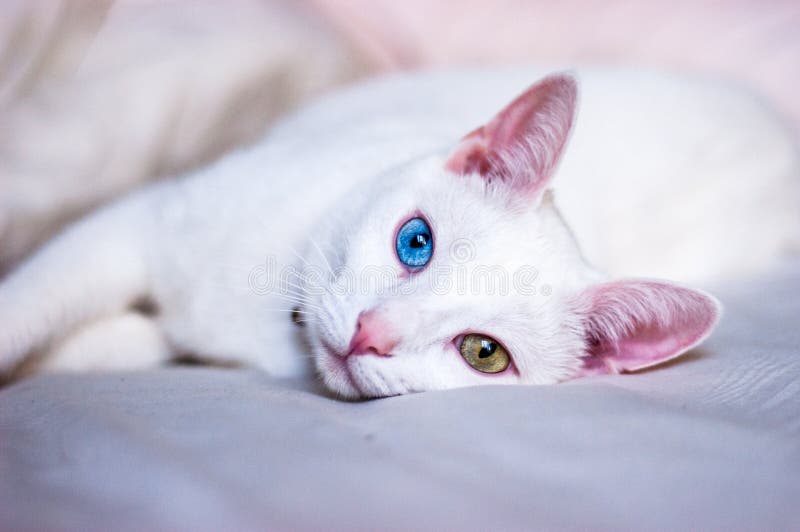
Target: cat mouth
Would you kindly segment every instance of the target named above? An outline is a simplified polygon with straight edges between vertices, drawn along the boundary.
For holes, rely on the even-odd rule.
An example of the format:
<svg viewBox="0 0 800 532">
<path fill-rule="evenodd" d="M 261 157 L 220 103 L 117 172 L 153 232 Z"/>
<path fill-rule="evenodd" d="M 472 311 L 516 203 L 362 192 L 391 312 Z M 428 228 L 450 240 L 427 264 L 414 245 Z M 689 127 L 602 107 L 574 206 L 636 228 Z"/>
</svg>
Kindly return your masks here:
<svg viewBox="0 0 800 532">
<path fill-rule="evenodd" d="M 358 383 L 348 363 L 348 357 L 342 354 L 332 346 L 325 339 L 320 339 L 320 343 L 322 347 L 324 362 L 323 366 L 326 373 L 330 373 L 334 378 L 338 375 L 344 376 L 350 387 L 361 397 L 367 396 L 364 391 Z M 341 392 L 341 390 L 335 390 L 333 391 Z"/>
</svg>

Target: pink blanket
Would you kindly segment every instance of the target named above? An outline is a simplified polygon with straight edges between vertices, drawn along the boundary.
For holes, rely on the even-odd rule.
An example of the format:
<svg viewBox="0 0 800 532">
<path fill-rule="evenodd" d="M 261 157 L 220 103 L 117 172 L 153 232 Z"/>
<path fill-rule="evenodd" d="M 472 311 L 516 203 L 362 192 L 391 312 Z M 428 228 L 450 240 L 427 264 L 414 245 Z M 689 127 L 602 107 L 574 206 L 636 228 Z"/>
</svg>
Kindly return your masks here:
<svg viewBox="0 0 800 532">
<path fill-rule="evenodd" d="M 523 62 L 542 64 L 631 64 L 707 73 L 740 81 L 764 93 L 800 125 L 800 100 L 796 96 L 800 73 L 800 2 L 789 0 L 744 0 L 717 2 L 638 0 L 564 0 L 557 2 L 545 0 L 496 0 L 489 2 L 478 0 L 307 0 L 369 54 L 377 68 L 388 69 L 459 64 L 489 64 Z"/>
</svg>

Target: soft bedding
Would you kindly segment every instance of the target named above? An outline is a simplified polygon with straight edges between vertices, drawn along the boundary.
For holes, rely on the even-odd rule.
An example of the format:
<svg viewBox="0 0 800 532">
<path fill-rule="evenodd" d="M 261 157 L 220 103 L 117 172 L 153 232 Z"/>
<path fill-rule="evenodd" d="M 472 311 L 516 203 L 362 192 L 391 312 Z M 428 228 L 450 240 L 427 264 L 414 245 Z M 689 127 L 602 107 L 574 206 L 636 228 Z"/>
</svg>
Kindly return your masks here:
<svg viewBox="0 0 800 532">
<path fill-rule="evenodd" d="M 42 376 L 0 389 L 0 530 L 195 530 L 314 529 L 341 530 L 686 529 L 751 530 L 800 528 L 800 263 L 794 262 L 769 275 L 713 289 L 727 307 L 721 326 L 701 350 L 668 365 L 641 374 L 595 378 L 549 387 L 484 387 L 413 395 L 359 403 L 340 402 L 308 383 L 276 380 L 252 370 L 179 367 L 143 373 Z M 269 118 L 321 87 L 352 75 L 344 47 L 330 36 L 309 41 L 302 17 L 284 23 L 265 1 L 246 11 L 204 2 L 191 16 L 178 4 L 96 2 L 114 8 L 76 33 L 57 23 L 52 33 L 25 22 L 32 35 L 93 35 L 87 39 L 33 42 L 21 58 L 91 46 L 78 64 L 56 60 L 25 62 L 23 70 L 4 71 L 0 136 L 7 157 L 0 172 L 7 193 L 0 200 L 13 200 L 24 207 L 13 219 L 23 230 L 46 234 L 80 209 L 61 193 L 57 221 L 36 222 L 34 216 L 53 217 L 54 207 L 24 201 L 50 182 L 40 177 L 95 176 L 106 178 L 90 202 L 106 200 L 139 181 L 191 168 L 257 133 Z M 770 21 L 757 27 L 770 36 L 769 61 L 747 61 L 745 54 L 718 53 L 763 80 L 791 118 L 798 116 L 786 80 L 796 75 L 789 32 L 774 32 L 771 25 L 791 28 L 790 17 L 759 9 Z M 34 240 L 13 238 L 9 220 L 0 219 L 4 237 L 0 258 L 16 258 L 28 250 Z M 318 78 L 285 67 L 301 55 L 331 67 Z M 501 45 L 516 60 L 532 49 L 549 59 L 562 56 L 508 37 Z M 330 50 L 330 57 L 297 46 L 267 47 L 260 37 L 284 42 L 293 30 L 313 50 Z M 115 99 L 122 94 L 151 97 L 148 114 Z M 409 64 L 442 63 L 429 53 L 449 50 L 437 41 Z M 227 60 L 206 69 L 197 43 Z M 121 146 L 107 165 L 101 151 L 85 148 L 110 145 Z M 193 82 L 192 100 L 181 100 L 186 78 Z M 140 41 L 158 44 L 153 55 L 141 54 Z M 176 132 L 193 132 L 180 143 L 163 141 Z M 164 121 L 179 116 L 183 126 L 172 131 Z M 65 8 L 53 20 L 76 21 Z M 443 40 L 440 32 L 416 32 L 421 36 Z M 744 50 L 747 35 L 732 30 Z M 607 31 L 622 35 L 615 25 L 600 25 Z M 38 77 L 28 75 L 30 65 L 39 65 Z M 549 18 L 537 12 L 537 19 L 556 28 Z M 426 24 L 440 20 L 426 12 Z M 691 38 L 676 44 L 691 49 Z M 21 21 L 8 15 L 0 23 Z"/>
<path fill-rule="evenodd" d="M 800 528 L 800 330 L 800 263 L 795 262 L 759 279 L 715 288 L 727 309 L 718 331 L 701 350 L 663 367 L 639 374 L 592 378 L 549 387 L 479 387 L 354 403 L 329 398 L 308 384 L 273 380 L 254 371 L 183 367 L 146 373 L 38 377 L 0 390 L 0 529 L 121 530 L 381 529 L 476 530 L 621 528 L 626 529 L 787 530 Z"/>
<path fill-rule="evenodd" d="M 311 96 L 351 79 L 364 70 L 360 58 L 313 13 L 295 2 L 280 0 L 175 1 L 147 0 L 4 0 L 0 5 L 0 275 L 71 220 L 146 183 L 194 169 L 258 137 L 271 122 Z"/>
</svg>

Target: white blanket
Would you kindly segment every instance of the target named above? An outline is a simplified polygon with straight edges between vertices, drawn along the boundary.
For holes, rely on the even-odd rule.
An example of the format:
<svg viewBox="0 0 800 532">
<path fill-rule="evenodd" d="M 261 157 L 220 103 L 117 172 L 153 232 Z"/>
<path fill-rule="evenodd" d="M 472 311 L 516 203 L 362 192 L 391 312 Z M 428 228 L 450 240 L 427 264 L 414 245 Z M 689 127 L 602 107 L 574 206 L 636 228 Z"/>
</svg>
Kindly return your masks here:
<svg viewBox="0 0 800 532">
<path fill-rule="evenodd" d="M 246 0 L 165 2 L 158 0 L 4 0 L 0 5 L 0 275 L 69 221 L 149 181 L 184 172 L 212 160 L 229 149 L 253 140 L 277 117 L 313 95 L 352 77 L 362 69 L 354 53 L 311 12 L 296 3 L 279 0 Z"/>
</svg>

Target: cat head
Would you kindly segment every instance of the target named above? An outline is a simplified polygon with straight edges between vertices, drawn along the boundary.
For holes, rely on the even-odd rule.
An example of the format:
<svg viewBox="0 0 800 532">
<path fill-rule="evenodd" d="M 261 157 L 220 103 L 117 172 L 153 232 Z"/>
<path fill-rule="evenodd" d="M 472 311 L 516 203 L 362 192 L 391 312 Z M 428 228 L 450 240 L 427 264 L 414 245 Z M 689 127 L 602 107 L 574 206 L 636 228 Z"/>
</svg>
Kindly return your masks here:
<svg viewBox="0 0 800 532">
<path fill-rule="evenodd" d="M 305 328 L 318 371 L 329 388 L 345 398 L 373 397 L 482 384 L 550 384 L 586 375 L 639 370 L 680 355 L 707 337 L 717 320 L 720 308 L 712 297 L 697 291 L 661 281 L 629 280 L 607 281 L 583 259 L 578 246 L 556 209 L 548 185 L 567 142 L 575 115 L 576 83 L 570 76 L 558 75 L 541 80 L 500 111 L 490 122 L 465 136 L 450 153 L 422 158 L 375 179 L 374 187 L 342 209 L 339 217 L 321 232 L 306 260 L 328 273 L 317 278 L 318 289 L 304 295 L 311 300 L 302 311 L 311 315 Z"/>
</svg>

